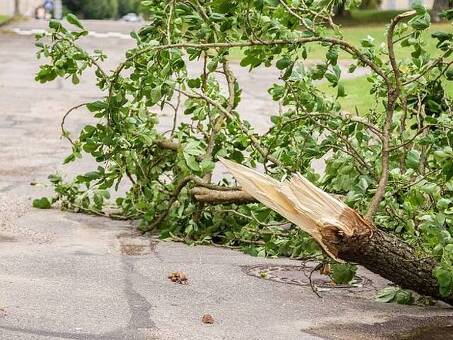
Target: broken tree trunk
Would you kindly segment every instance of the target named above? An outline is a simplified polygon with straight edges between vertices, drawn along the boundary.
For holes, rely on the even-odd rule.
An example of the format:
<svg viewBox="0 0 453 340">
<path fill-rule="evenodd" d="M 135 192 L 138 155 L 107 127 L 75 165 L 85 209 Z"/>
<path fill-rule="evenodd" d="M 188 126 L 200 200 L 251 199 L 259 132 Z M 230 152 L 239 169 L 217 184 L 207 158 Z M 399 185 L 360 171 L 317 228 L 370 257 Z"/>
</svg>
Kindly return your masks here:
<svg viewBox="0 0 453 340">
<path fill-rule="evenodd" d="M 222 160 L 222 162 L 238 181 L 244 192 L 275 211 L 311 235 L 331 257 L 339 261 L 355 262 L 359 264 L 406 289 L 410 289 L 424 295 L 428 295 L 453 305 L 453 294 L 446 298 L 440 295 L 437 282 L 433 275 L 433 271 L 438 263 L 432 258 L 418 258 L 414 249 L 393 235 L 379 229 L 363 218 L 354 210 L 317 187 L 300 175 L 294 175 L 290 180 L 281 182 L 261 173 L 230 161 Z"/>
</svg>

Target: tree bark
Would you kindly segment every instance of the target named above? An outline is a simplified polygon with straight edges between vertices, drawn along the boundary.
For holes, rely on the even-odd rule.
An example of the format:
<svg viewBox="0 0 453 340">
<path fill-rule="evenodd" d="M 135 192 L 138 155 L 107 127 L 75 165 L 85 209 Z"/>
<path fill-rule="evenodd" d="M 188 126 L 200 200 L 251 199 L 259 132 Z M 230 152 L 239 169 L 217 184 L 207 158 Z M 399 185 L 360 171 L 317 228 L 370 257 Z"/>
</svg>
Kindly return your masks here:
<svg viewBox="0 0 453 340">
<path fill-rule="evenodd" d="M 15 0 L 14 3 L 14 14 L 15 16 L 19 16 L 20 14 L 20 0 Z"/>
<path fill-rule="evenodd" d="M 436 260 L 432 258 L 424 258 L 420 259 L 416 254 L 413 248 L 393 235 L 376 228 L 371 233 L 359 234 L 348 237 L 335 232 L 331 233 L 327 236 L 326 242 L 335 242 L 335 247 L 338 252 L 338 258 L 350 262 L 358 263 L 373 272 L 395 283 L 403 288 L 412 290 L 422 295 L 430 296 L 447 303 L 453 305 L 453 295 L 446 297 L 441 296 L 439 292 L 439 287 L 437 282 L 433 275 L 433 271 L 437 264 Z"/>
<path fill-rule="evenodd" d="M 194 187 L 191 192 L 194 197 L 198 202 L 205 203 L 213 205 L 226 204 L 242 204 L 257 203 L 257 201 L 250 195 L 245 192 L 239 190 L 223 191 L 214 190 L 206 188 L 200 187 Z"/>
</svg>

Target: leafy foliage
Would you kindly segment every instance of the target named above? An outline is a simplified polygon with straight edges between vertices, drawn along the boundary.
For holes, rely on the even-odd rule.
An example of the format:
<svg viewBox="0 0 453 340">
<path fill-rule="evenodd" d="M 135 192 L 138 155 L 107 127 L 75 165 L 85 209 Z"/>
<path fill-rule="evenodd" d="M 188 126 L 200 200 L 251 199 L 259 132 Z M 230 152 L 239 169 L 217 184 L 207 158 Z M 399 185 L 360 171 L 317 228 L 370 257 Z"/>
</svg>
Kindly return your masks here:
<svg viewBox="0 0 453 340">
<path fill-rule="evenodd" d="M 331 266 L 331 271 L 330 276 L 335 283 L 338 284 L 346 284 L 352 281 L 354 278 L 357 268 L 356 266 L 349 264 L 333 263 Z"/>
<path fill-rule="evenodd" d="M 387 44 L 376 45 L 372 37 L 365 37 L 357 47 L 342 39 L 341 30 L 331 20 L 333 2 L 315 2 L 264 0 L 142 1 L 142 5 L 151 16 L 151 22 L 132 35 L 138 46 L 127 52 L 126 59 L 111 73 L 105 72 L 100 65 L 106 56 L 100 51 L 88 52 L 78 46 L 78 40 L 87 34 L 74 17 L 67 17 L 75 30 L 69 30 L 58 22 L 50 21 L 50 40 L 43 35 L 37 37 L 38 56 L 46 57 L 48 62 L 42 66 L 36 76 L 37 81 L 44 83 L 59 77 L 71 78 L 76 85 L 86 68 L 95 67 L 98 86 L 106 96 L 85 106 L 98 120 L 96 125 L 86 125 L 75 140 L 64 127 L 62 133 L 72 144 L 72 151 L 64 163 L 75 161 L 83 154 L 91 155 L 99 164 L 96 170 L 78 176 L 68 184 L 58 174 L 51 177 L 56 193 L 53 200 L 66 209 L 138 220 L 143 231 L 158 229 L 163 238 L 172 238 L 192 243 L 215 243 L 238 248 L 257 256 L 283 256 L 300 257 L 321 254 L 319 248 L 306 234 L 286 224 L 280 216 L 258 204 L 214 204 L 216 194 L 234 194 L 237 190 L 229 177 L 212 184 L 213 171 L 220 156 L 254 167 L 259 163 L 265 164 L 265 172 L 279 179 L 298 170 L 324 190 L 343 196 L 346 203 L 371 219 L 379 226 L 398 235 L 417 249 L 421 256 L 435 256 L 441 263 L 434 273 L 444 294 L 452 294 L 453 255 L 453 140 L 452 101 L 444 92 L 445 82 L 452 80 L 452 36 L 447 31 L 432 34 L 438 43 L 434 55 L 427 51 L 421 33 L 430 26 L 430 17 L 422 6 L 416 4 L 413 11 L 399 15 L 389 24 Z M 282 76 L 268 91 L 271 98 L 280 104 L 281 112 L 272 112 L 272 127 L 263 135 L 258 135 L 250 123 L 241 118 L 238 105 L 241 100 L 241 88 L 229 66 L 229 54 L 232 48 L 241 48 L 243 55 L 240 65 L 250 69 L 276 66 Z M 351 59 L 347 72 L 353 73 L 363 66 L 369 70 L 368 79 L 376 102 L 367 111 L 345 112 L 338 101 L 349 96 L 342 84 L 342 75 L 347 71 L 338 63 L 339 50 L 348 53 Z M 166 109 L 175 113 L 175 125 L 167 132 L 159 126 L 159 112 Z M 305 62 L 316 45 L 327 49 L 325 58 L 308 67 Z M 109 191 L 117 189 L 122 183 L 128 187 L 126 194 L 115 201 L 113 213 L 109 204 Z M 394 52 L 394 44 L 411 51 L 411 57 L 399 61 Z M 337 89 L 335 97 L 328 96 L 319 89 L 319 80 Z M 195 75 L 188 73 L 188 65 L 195 60 L 202 64 L 202 71 Z M 193 187 L 201 187 L 208 192 L 208 200 L 201 203 Z M 346 282 L 353 270 L 347 266 L 338 271 L 344 276 Z M 326 164 L 323 172 L 312 165 L 319 159 Z M 188 123 L 180 119 L 181 112 L 190 119 Z"/>
<path fill-rule="evenodd" d="M 383 289 L 377 294 L 376 301 L 377 299 L 377 301 L 386 303 L 395 302 L 399 304 L 413 304 L 414 302 L 414 298 L 411 292 L 407 290 L 401 289 L 397 287 L 387 287 Z"/>
</svg>

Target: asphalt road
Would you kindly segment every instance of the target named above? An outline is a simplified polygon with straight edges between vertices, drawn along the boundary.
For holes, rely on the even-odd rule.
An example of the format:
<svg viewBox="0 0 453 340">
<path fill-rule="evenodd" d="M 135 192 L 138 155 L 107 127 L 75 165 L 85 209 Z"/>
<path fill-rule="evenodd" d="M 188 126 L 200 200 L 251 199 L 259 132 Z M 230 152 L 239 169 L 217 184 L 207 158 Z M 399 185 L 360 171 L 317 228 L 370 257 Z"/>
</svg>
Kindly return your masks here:
<svg viewBox="0 0 453 340">
<path fill-rule="evenodd" d="M 204 246 L 192 247 L 177 243 L 165 242 L 139 236 L 130 224 L 101 218 L 50 210 L 43 211 L 30 208 L 32 199 L 51 192 L 45 185 L 30 185 L 30 183 L 45 183 L 48 174 L 60 169 L 69 174 L 89 168 L 93 164 L 87 159 L 74 166 L 63 168 L 60 163 L 70 150 L 67 143 L 60 139 L 59 122 L 64 112 L 74 104 L 96 99 L 101 95 L 91 83 L 92 75 L 87 75 L 76 88 L 64 80 L 41 86 L 32 80 L 40 62 L 34 59 L 33 36 L 11 33 L 10 29 L 19 28 L 24 31 L 41 27 L 42 23 L 26 22 L 3 28 L 0 37 L 0 339 L 273 339 L 386 339 L 399 334 L 423 334 L 424 330 L 451 325 L 453 311 L 442 306 L 422 307 L 378 303 L 373 300 L 376 290 L 385 286 L 388 282 L 361 268 L 359 273 L 363 283 L 362 287 L 347 289 L 332 288 L 321 291 L 322 299 L 314 295 L 309 286 L 270 281 L 247 275 L 247 266 L 266 265 L 300 265 L 295 260 L 254 258 L 236 251 Z M 269 69 L 250 74 L 235 67 L 239 80 L 244 88 L 244 115 L 263 130 L 269 125 L 269 117 L 275 108 L 263 90 L 279 76 L 276 71 Z M 112 68 L 132 45 L 132 41 L 116 37 L 91 37 L 85 41 L 86 48 L 103 48 L 110 57 L 105 67 Z M 127 32 L 131 26 L 110 22 L 89 22 L 94 32 Z M 75 131 L 89 120 L 89 114 L 82 110 L 72 116 L 68 126 Z M 183 271 L 190 278 L 186 286 L 169 281 L 167 277 L 173 271 Z M 200 321 L 206 312 L 214 317 L 214 324 L 205 324 Z M 447 339 L 449 334 L 439 332 L 439 339 Z M 164 124 L 172 118 L 163 116 Z"/>
</svg>

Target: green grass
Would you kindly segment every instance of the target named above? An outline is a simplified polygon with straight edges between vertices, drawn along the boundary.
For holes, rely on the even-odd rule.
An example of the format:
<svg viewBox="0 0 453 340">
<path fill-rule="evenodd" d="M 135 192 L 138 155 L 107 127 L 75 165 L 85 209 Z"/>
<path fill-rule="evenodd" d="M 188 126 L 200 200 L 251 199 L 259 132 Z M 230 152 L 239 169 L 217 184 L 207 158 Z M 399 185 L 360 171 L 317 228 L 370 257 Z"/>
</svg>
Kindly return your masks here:
<svg viewBox="0 0 453 340">
<path fill-rule="evenodd" d="M 376 106 L 373 95 L 370 94 L 371 84 L 367 81 L 366 77 L 360 77 L 358 78 L 341 81 L 345 88 L 347 96 L 339 99 L 341 105 L 343 110 L 348 112 L 355 113 L 356 107 L 359 113 L 367 112 L 371 108 L 377 107 Z M 330 96 L 336 96 L 337 88 L 333 88 L 326 82 L 324 82 L 319 85 L 320 89 Z M 447 95 L 451 98 L 453 98 L 453 81 L 445 82 L 445 88 Z"/>
<path fill-rule="evenodd" d="M 345 89 L 347 96 L 339 99 L 341 105 L 343 110 L 349 112 L 354 113 L 356 107 L 359 112 L 366 112 L 370 108 L 375 107 L 374 101 L 374 97 L 369 93 L 371 88 L 371 84 L 367 81 L 366 77 L 359 77 L 361 78 L 352 79 L 341 81 Z M 321 90 L 330 96 L 336 96 L 337 88 L 333 88 L 326 82 L 324 82 L 318 86 Z"/>
<path fill-rule="evenodd" d="M 8 21 L 10 18 L 9 16 L 0 15 L 0 25 L 1 25 Z"/>
<path fill-rule="evenodd" d="M 375 44 L 378 45 L 385 41 L 385 25 L 381 24 L 382 25 L 374 25 L 358 26 L 344 27 L 342 30 L 344 36 L 344 40 L 355 46 L 360 47 L 360 41 L 369 35 L 374 38 Z M 423 35 L 427 39 L 426 48 L 429 52 L 437 52 L 435 47 L 437 40 L 430 38 L 431 34 L 437 31 L 451 31 L 452 27 L 451 24 L 445 23 L 433 24 L 429 29 L 424 32 Z M 318 45 L 310 44 L 309 47 L 308 59 L 317 60 L 324 59 L 327 49 Z M 401 48 L 397 43 L 396 50 L 397 58 L 407 58 L 413 50 L 410 48 Z M 243 56 L 242 50 L 238 49 L 233 49 L 231 52 L 231 60 L 240 60 Z M 344 52 L 340 52 L 339 59 L 351 59 L 351 56 Z"/>
</svg>

